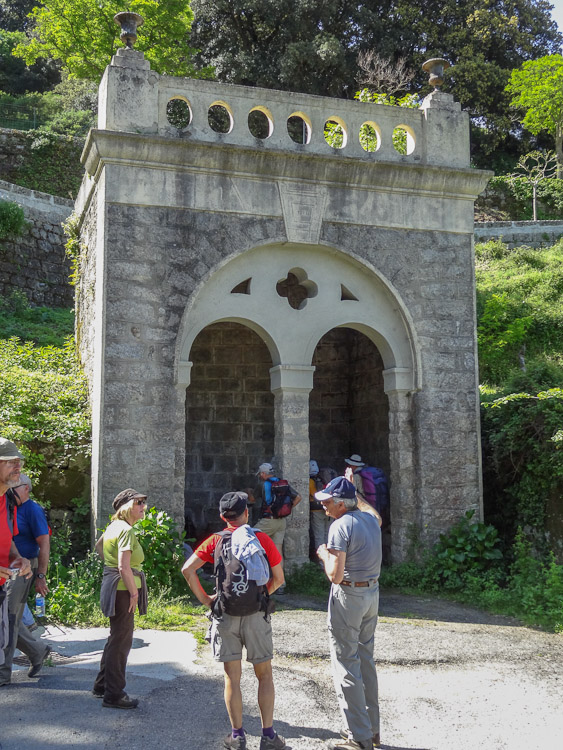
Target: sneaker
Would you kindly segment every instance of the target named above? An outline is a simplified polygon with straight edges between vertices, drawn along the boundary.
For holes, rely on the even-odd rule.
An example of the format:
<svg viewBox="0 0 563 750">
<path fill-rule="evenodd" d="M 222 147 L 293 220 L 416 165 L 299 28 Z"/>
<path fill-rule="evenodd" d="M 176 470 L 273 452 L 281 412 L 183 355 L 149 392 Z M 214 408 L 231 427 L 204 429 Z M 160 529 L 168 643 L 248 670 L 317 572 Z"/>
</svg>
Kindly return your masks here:
<svg viewBox="0 0 563 750">
<path fill-rule="evenodd" d="M 260 742 L 260 750 L 282 750 L 288 747 L 284 738 L 276 733 L 274 738 L 272 739 L 266 736 L 262 736 Z"/>
<path fill-rule="evenodd" d="M 357 741 L 352 738 L 345 738 L 347 739 L 333 740 L 329 740 L 327 744 L 328 750 L 372 750 L 373 744 L 371 739 L 366 742 Z"/>
<path fill-rule="evenodd" d="M 32 665 L 28 672 L 28 677 L 32 678 L 37 676 L 41 670 L 46 659 L 51 651 L 51 646 L 47 646 L 41 661 L 36 664 Z"/>
<path fill-rule="evenodd" d="M 230 733 L 224 740 L 224 748 L 230 748 L 234 750 L 246 750 L 247 745 L 246 742 L 246 736 L 239 736 L 235 738 Z"/>
<path fill-rule="evenodd" d="M 104 694 L 104 692 L 103 690 L 99 691 L 94 688 L 93 690 L 92 688 L 92 695 L 96 698 L 103 698 Z"/>
<path fill-rule="evenodd" d="M 380 747 L 381 743 L 380 739 L 380 735 L 381 734 L 378 733 L 374 734 L 372 739 L 373 747 L 378 748 Z M 346 740 L 350 737 L 349 736 L 347 732 L 342 731 L 341 730 L 340 735 L 342 739 Z"/>
<path fill-rule="evenodd" d="M 136 709 L 140 701 L 136 698 L 132 699 L 126 694 L 117 701 L 110 702 L 103 699 L 102 704 L 103 707 L 115 708 L 120 709 Z"/>
</svg>

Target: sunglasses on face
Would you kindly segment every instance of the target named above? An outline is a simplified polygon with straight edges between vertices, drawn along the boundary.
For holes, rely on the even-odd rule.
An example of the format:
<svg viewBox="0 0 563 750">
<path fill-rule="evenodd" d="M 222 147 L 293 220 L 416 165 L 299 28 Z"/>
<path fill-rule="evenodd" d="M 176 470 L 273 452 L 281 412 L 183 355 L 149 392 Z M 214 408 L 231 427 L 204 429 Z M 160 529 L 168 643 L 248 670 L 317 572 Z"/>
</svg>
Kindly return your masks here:
<svg viewBox="0 0 563 750">
<path fill-rule="evenodd" d="M 134 500 L 134 504 L 138 506 L 145 505 L 147 504 L 146 499 L 139 498 L 135 498 Z"/>
</svg>

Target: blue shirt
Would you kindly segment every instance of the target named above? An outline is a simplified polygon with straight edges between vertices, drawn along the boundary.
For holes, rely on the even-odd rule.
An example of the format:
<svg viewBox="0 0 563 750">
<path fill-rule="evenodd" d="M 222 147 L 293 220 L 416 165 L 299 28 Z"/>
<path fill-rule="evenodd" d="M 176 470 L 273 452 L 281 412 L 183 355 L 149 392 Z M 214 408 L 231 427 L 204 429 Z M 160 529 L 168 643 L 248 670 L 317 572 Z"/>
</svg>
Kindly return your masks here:
<svg viewBox="0 0 563 750">
<path fill-rule="evenodd" d="M 19 533 L 13 538 L 17 548 L 21 556 L 31 559 L 38 557 L 39 551 L 39 546 L 36 541 L 37 537 L 42 535 L 49 534 L 49 529 L 43 509 L 34 501 L 30 499 L 17 508 L 17 523 Z"/>
</svg>

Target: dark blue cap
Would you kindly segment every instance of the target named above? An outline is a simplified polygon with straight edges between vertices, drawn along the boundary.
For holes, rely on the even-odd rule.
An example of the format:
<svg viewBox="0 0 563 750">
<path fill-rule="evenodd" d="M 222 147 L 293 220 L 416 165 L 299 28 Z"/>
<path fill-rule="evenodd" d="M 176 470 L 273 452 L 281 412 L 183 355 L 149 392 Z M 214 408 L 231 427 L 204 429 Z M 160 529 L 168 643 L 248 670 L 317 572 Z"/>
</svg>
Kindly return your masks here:
<svg viewBox="0 0 563 750">
<path fill-rule="evenodd" d="M 320 501 L 332 498 L 345 499 L 356 499 L 356 489 L 352 483 L 342 476 L 339 476 L 329 482 L 323 490 L 315 493 L 315 498 Z"/>
</svg>

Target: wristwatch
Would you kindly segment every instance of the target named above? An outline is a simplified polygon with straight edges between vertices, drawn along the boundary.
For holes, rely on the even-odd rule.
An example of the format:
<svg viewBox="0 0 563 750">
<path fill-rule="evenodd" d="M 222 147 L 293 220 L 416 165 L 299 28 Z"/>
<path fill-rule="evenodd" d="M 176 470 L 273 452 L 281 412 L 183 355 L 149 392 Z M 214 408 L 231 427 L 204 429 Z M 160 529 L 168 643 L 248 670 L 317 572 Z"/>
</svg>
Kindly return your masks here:
<svg viewBox="0 0 563 750">
<path fill-rule="evenodd" d="M 39 573 L 37 575 L 36 573 L 36 578 L 39 579 L 45 579 L 45 574 Z"/>
</svg>

